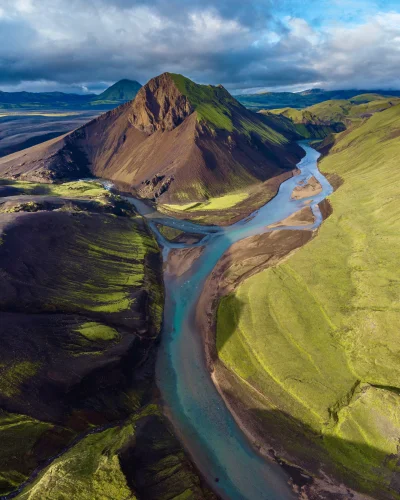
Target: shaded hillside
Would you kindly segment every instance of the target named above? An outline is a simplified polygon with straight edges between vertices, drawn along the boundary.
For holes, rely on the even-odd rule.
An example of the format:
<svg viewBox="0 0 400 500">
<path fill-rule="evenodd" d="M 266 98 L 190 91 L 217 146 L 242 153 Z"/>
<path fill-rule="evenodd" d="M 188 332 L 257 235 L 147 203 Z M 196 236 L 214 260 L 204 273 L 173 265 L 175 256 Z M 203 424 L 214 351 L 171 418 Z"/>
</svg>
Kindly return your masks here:
<svg viewBox="0 0 400 500">
<path fill-rule="evenodd" d="M 394 90 L 387 91 L 385 90 L 362 90 L 356 89 L 328 91 L 321 89 L 312 89 L 299 92 L 265 92 L 253 94 L 245 94 L 235 96 L 239 102 L 250 109 L 254 110 L 284 108 L 288 107 L 300 109 L 304 108 L 329 100 L 349 100 L 356 96 L 363 95 L 367 96 L 376 95 L 387 97 L 400 97 L 400 91 Z"/>
<path fill-rule="evenodd" d="M 61 139 L 48 142 L 0 160 L 0 176 L 51 182 L 59 179 L 86 176 L 90 171 L 93 175 L 120 182 L 137 191 L 140 196 L 169 202 L 200 201 L 250 186 L 291 171 L 303 153 L 299 147 L 267 124 L 263 118 L 247 110 L 222 87 L 198 85 L 179 75 L 166 73 L 149 81 L 139 92 L 135 100 L 103 115 Z"/>
<path fill-rule="evenodd" d="M 293 133 L 296 133 L 304 139 L 322 139 L 332 134 L 344 131 L 346 128 L 345 124 L 340 121 L 336 121 L 334 118 L 330 119 L 322 119 L 311 111 L 312 107 L 299 110 L 292 108 L 287 108 L 272 110 L 262 110 L 258 112 L 269 119 L 273 119 L 274 116 L 284 120 L 288 129 Z M 336 102 L 334 101 L 326 101 L 329 102 Z"/>
<path fill-rule="evenodd" d="M 134 99 L 140 89 L 142 85 L 136 81 L 124 79 L 117 82 L 96 97 L 92 98 L 90 102 L 92 106 L 97 106 L 103 104 L 113 104 L 117 103 L 120 104 Z"/>
<path fill-rule="evenodd" d="M 17 498 L 42 500 L 60 498 L 164 499 L 190 493 L 192 498 L 205 498 L 207 493 L 154 401 L 154 346 L 160 332 L 163 303 L 161 259 L 158 247 L 143 219 L 133 212 L 131 206 L 93 182 L 76 182 L 54 185 L 2 181 L 0 187 L 0 262 L 2 281 L 0 293 L 1 326 L 0 383 L 0 495 L 18 489 L 37 467 L 43 469 Z"/>
<path fill-rule="evenodd" d="M 289 462 L 298 464 L 311 474 L 325 480 L 321 470 L 355 489 L 380 499 L 399 498 L 400 385 L 399 381 L 400 353 L 398 343 L 400 280 L 398 262 L 400 255 L 400 221 L 398 199 L 400 195 L 400 172 L 398 168 L 400 121 L 400 104 L 375 114 L 360 125 L 335 136 L 329 154 L 320 161 L 320 168 L 337 189 L 330 197 L 333 212 L 320 228 L 317 236 L 281 265 L 263 271 L 244 281 L 236 290 L 221 301 L 218 312 L 217 345 L 219 358 L 223 360 L 231 402 L 261 442 L 274 445 Z M 249 391 L 249 384 L 259 392 Z"/>
</svg>

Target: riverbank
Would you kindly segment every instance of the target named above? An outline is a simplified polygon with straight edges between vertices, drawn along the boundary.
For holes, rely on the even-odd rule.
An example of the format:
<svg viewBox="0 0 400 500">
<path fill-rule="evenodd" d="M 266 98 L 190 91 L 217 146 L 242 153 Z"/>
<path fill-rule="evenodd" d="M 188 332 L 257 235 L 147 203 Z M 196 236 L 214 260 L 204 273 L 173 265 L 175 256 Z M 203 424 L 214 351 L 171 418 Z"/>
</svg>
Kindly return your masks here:
<svg viewBox="0 0 400 500">
<path fill-rule="evenodd" d="M 205 235 L 202 241 L 193 246 L 204 247 L 200 255 L 195 257 L 189 270 L 182 274 L 179 258 L 174 268 L 179 272 L 165 273 L 166 301 L 163 332 L 157 360 L 157 384 L 160 389 L 166 412 L 175 430 L 198 469 L 210 484 L 214 483 L 214 491 L 223 498 L 234 500 L 284 499 L 293 497 L 288 471 L 296 471 L 287 464 L 284 468 L 278 459 L 266 461 L 252 445 L 236 422 L 212 381 L 205 357 L 204 346 L 195 322 L 197 303 L 206 281 L 222 256 L 235 243 L 253 235 L 255 248 L 261 245 L 256 242 L 261 238 L 276 238 L 276 236 L 262 236 L 267 232 L 276 232 L 279 248 L 280 232 L 267 227 L 280 221 L 290 220 L 299 222 L 298 226 L 290 226 L 287 231 L 295 239 L 293 246 L 301 245 L 303 238 L 307 239 L 322 221 L 323 213 L 330 211 L 321 202 L 331 191 L 331 186 L 318 171 L 316 164 L 319 154 L 308 146 L 301 144 L 307 153 L 298 166 L 298 177 L 292 177 L 281 184 L 277 195 L 268 203 L 235 224 L 226 228 L 213 226 L 196 225 L 190 222 L 163 216 L 138 199 L 130 199 L 140 212 L 146 216 L 163 249 L 164 263 L 171 252 L 178 254 L 189 247 L 184 243 L 169 240 L 157 231 L 162 225 L 172 227 L 174 232 L 166 231 L 173 240 L 180 231 Z M 313 174 L 323 186 L 323 192 L 311 198 L 296 200 L 290 198 L 296 185 L 309 179 Z M 249 271 L 260 263 L 260 259 L 269 260 L 259 252 L 258 262 L 248 261 Z"/>
<path fill-rule="evenodd" d="M 229 227 L 243 220 L 275 198 L 282 183 L 293 177 L 297 176 L 301 173 L 297 167 L 272 178 L 262 183 L 250 187 L 242 191 L 211 199 L 207 202 L 197 202 L 179 205 L 156 204 L 148 200 L 139 198 L 137 192 L 131 189 L 129 185 L 119 182 L 112 183 L 117 192 L 126 196 L 133 196 L 140 199 L 140 202 L 148 206 L 150 211 L 157 212 L 159 218 L 166 216 L 179 220 L 191 222 L 200 226 L 209 225 L 213 225 L 223 227 Z"/>
<path fill-rule="evenodd" d="M 173 496 L 214 500 L 214 496 L 188 458 L 161 410 L 159 393 L 155 383 L 155 361 L 164 303 L 161 252 L 146 222 L 121 196 L 111 194 L 97 181 L 80 181 L 57 184 L 45 184 L 1 179 L 0 184 L 0 270 L 2 277 L 0 296 L 2 349 L 0 357 L 0 500 L 52 500 L 56 498 L 77 498 L 87 500 L 95 498 L 164 500 Z"/>
<path fill-rule="evenodd" d="M 266 433 L 266 426 L 260 426 L 259 418 L 255 415 L 257 408 L 263 408 L 267 405 L 273 410 L 277 409 L 273 403 L 244 379 L 231 372 L 219 358 L 216 331 L 218 307 L 222 298 L 231 294 L 247 279 L 265 269 L 279 265 L 311 240 L 317 236 L 318 230 L 301 229 L 297 230 L 278 229 L 273 231 L 247 238 L 234 243 L 218 262 L 206 282 L 196 308 L 196 325 L 204 343 L 208 369 L 214 384 L 236 421 L 256 451 L 268 461 L 273 460 L 286 470 L 289 475 L 294 492 L 301 498 L 315 499 L 326 498 L 333 494 L 335 498 L 347 498 L 350 493 L 356 498 L 364 498 L 328 476 L 322 481 L 316 477 L 317 467 L 313 463 L 297 465 L 296 458 L 287 453 L 281 442 L 280 437 L 285 431 L 285 427 L 270 429 L 275 436 L 271 439 L 271 433 Z M 301 222 L 307 218 L 309 207 L 305 207 L 283 221 L 270 225 L 270 229 Z M 325 200 L 319 204 L 324 220 L 331 212 L 328 200 Z"/>
<path fill-rule="evenodd" d="M 224 254 L 205 284 L 196 311 L 196 323 L 204 343 L 208 368 L 214 384 L 236 421 L 256 451 L 268 461 L 275 461 L 288 472 L 294 492 L 301 498 L 316 500 L 323 498 L 341 498 L 368 499 L 367 495 L 358 493 L 345 485 L 334 477 L 333 470 L 326 469 L 321 478 L 320 463 L 317 457 L 320 455 L 314 447 L 308 448 L 308 453 L 300 458 L 287 447 L 289 441 L 297 441 L 297 448 L 307 444 L 307 440 L 302 439 L 301 435 L 309 431 L 299 423 L 294 424 L 298 431 L 289 430 L 290 416 L 280 412 L 274 401 L 257 389 L 250 383 L 228 369 L 218 357 L 219 341 L 216 335 L 216 328 L 218 307 L 222 298 L 234 292 L 242 282 L 261 271 L 281 264 L 317 235 L 317 231 L 284 229 L 258 236 L 250 237 L 235 244 Z M 270 425 L 265 426 L 265 408 L 269 408 Z"/>
<path fill-rule="evenodd" d="M 156 208 L 162 213 L 175 218 L 186 220 L 200 224 L 214 224 L 218 226 L 225 227 L 230 226 L 244 219 L 269 202 L 277 195 L 280 185 L 287 180 L 300 173 L 298 169 L 293 169 L 272 178 L 263 183 L 251 187 L 235 196 L 227 196 L 219 198 L 215 198 L 203 203 L 195 203 L 187 208 L 183 204 L 181 209 L 178 204 L 173 206 L 165 205 L 160 205 Z"/>
</svg>

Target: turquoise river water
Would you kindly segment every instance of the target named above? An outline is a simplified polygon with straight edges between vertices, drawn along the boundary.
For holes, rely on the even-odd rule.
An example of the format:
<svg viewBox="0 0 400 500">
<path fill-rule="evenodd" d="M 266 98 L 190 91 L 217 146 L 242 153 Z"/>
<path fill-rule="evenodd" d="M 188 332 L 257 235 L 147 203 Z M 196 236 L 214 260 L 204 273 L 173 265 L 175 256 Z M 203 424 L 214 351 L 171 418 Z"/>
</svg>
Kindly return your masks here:
<svg viewBox="0 0 400 500">
<path fill-rule="evenodd" d="M 252 446 L 235 421 L 213 383 L 206 363 L 204 346 L 200 335 L 195 328 L 194 313 L 205 282 L 218 261 L 233 243 L 247 237 L 273 230 L 267 226 L 284 219 L 310 203 L 316 220 L 312 225 L 295 227 L 283 227 L 287 229 L 313 229 L 318 227 L 323 220 L 317 204 L 332 192 L 332 187 L 318 169 L 317 160 L 320 155 L 305 142 L 300 142 L 307 154 L 298 165 L 301 174 L 282 183 L 276 197 L 248 217 L 228 227 L 202 226 L 190 222 L 163 216 L 136 198 L 126 197 L 147 220 L 163 250 L 163 257 L 165 261 L 171 249 L 200 245 L 205 247 L 201 255 L 188 271 L 179 277 L 164 274 L 166 297 L 161 345 L 158 352 L 156 367 L 156 377 L 166 410 L 176 433 L 198 469 L 216 493 L 223 499 L 236 500 L 283 500 L 293 498 L 294 494 L 288 484 L 289 477 L 280 466 L 261 457 Z M 169 242 L 157 231 L 157 223 L 205 235 L 199 244 L 191 245 Z M 115 423 L 94 429 L 83 434 L 74 442 L 33 471 L 29 478 L 14 491 L 4 496 L 0 496 L 0 500 L 11 500 L 36 479 L 41 471 L 89 434 L 101 432 Z M 311 199 L 292 200 L 291 195 L 295 186 L 314 175 L 323 187 L 322 192 Z M 111 189 L 112 183 L 104 180 L 104 186 Z"/>
<path fill-rule="evenodd" d="M 205 249 L 189 271 L 179 277 L 165 275 L 166 299 L 162 339 L 156 366 L 157 383 L 161 391 L 163 401 L 176 432 L 198 468 L 217 494 L 225 499 L 236 500 L 288 499 L 294 496 L 288 484 L 288 476 L 281 467 L 261 457 L 251 445 L 235 421 L 213 383 L 206 364 L 204 347 L 201 336 L 196 330 L 194 319 L 195 308 L 207 278 L 222 255 L 235 241 L 271 230 L 267 226 L 284 219 L 310 203 L 316 220 L 312 225 L 296 227 L 285 227 L 285 229 L 314 229 L 322 223 L 322 217 L 317 204 L 332 192 L 332 187 L 318 169 L 317 160 L 320 155 L 305 142 L 300 142 L 307 154 L 298 165 L 301 174 L 293 177 L 282 183 L 276 197 L 248 217 L 228 227 L 203 226 L 169 217 L 163 217 L 143 203 L 133 198 L 128 198 L 148 220 L 163 250 L 165 260 L 171 248 L 185 248 L 192 245 L 169 243 L 157 230 L 156 222 L 190 232 L 205 234 L 205 238 L 197 245 L 205 245 Z M 293 200 L 291 196 L 294 186 L 314 175 L 324 188 L 321 193 L 309 199 Z"/>
</svg>

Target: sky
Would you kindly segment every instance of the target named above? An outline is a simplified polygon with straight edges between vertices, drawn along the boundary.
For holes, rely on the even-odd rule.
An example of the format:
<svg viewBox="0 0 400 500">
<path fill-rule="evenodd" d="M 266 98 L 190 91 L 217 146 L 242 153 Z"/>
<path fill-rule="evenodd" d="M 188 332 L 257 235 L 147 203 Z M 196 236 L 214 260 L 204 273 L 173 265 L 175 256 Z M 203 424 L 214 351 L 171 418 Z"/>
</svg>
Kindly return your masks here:
<svg viewBox="0 0 400 500">
<path fill-rule="evenodd" d="M 295 91 L 318 87 L 329 89 L 400 89 L 400 0 L 134 0 L 0 0 L 0 91 L 31 91 L 100 92 L 119 79 L 128 78 L 144 84 L 151 78 L 166 71 L 181 73 L 199 83 L 222 84 L 233 93 L 255 92 L 260 90 Z"/>
</svg>

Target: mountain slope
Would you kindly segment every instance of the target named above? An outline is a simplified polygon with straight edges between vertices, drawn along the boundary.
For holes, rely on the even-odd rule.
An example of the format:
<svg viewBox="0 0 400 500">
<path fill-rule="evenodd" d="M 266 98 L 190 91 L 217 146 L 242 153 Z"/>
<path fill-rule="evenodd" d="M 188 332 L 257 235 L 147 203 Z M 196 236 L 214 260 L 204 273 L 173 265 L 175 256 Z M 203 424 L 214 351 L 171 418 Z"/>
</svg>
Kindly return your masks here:
<svg viewBox="0 0 400 500">
<path fill-rule="evenodd" d="M 15 154 L 0 160 L 0 176 L 10 177 L 15 176 L 49 182 L 63 178 L 85 176 L 89 171 L 94 175 L 126 184 L 144 197 L 154 199 L 162 198 L 163 202 L 181 202 L 187 200 L 204 200 L 253 185 L 283 174 L 288 175 L 304 152 L 298 146 L 266 124 L 262 117 L 247 110 L 222 87 L 198 85 L 179 75 L 165 73 L 148 82 L 138 93 L 135 100 L 105 114 L 67 136 Z"/>
<path fill-rule="evenodd" d="M 328 100 L 303 109 L 287 108 L 276 109 L 268 111 L 263 109 L 260 113 L 266 116 L 277 115 L 286 117 L 292 122 L 296 131 L 305 138 L 323 138 L 332 133 L 337 133 L 342 131 L 351 126 L 359 125 L 366 119 L 377 113 L 396 105 L 400 103 L 400 98 L 396 97 L 385 97 L 374 94 L 363 94 L 352 98 L 348 100 Z"/>
<path fill-rule="evenodd" d="M 290 463 L 296 463 L 312 473 L 322 470 L 335 475 L 346 484 L 375 498 L 386 499 L 398 498 L 400 478 L 398 441 L 400 434 L 400 352 L 398 342 L 400 275 L 398 264 L 400 256 L 400 217 L 398 200 L 400 195 L 400 171 L 398 167 L 400 124 L 400 104 L 374 115 L 359 126 L 337 135 L 329 154 L 320 161 L 320 167 L 337 189 L 330 197 L 333 212 L 320 228 L 318 235 L 283 264 L 263 271 L 243 282 L 235 292 L 222 300 L 219 307 L 217 344 L 219 357 L 234 375 L 236 395 L 245 406 L 257 436 L 275 436 L 274 441 Z M 249 384 L 264 396 L 249 393 Z"/>
<path fill-rule="evenodd" d="M 0 271 L 3 280 L 0 289 L 0 335 L 2 347 L 0 359 L 0 496 L 11 494 L 10 498 L 41 500 L 60 498 L 131 500 L 163 500 L 171 498 L 215 499 L 197 474 L 171 430 L 158 405 L 154 379 L 155 344 L 160 331 L 163 306 L 162 268 L 160 250 L 144 219 L 119 197 L 109 193 L 99 183 L 82 181 L 55 185 L 3 180 L 0 184 Z M 33 480 L 19 491 L 29 476 Z"/>
<path fill-rule="evenodd" d="M 117 82 L 100 94 L 90 100 L 92 105 L 98 105 L 102 103 L 123 103 L 134 99 L 140 89 L 142 85 L 136 81 L 128 80 L 129 79 L 124 79 Z"/>
</svg>

